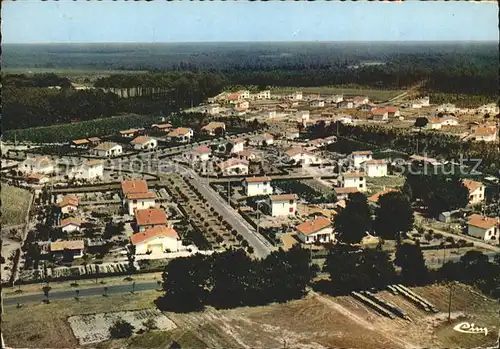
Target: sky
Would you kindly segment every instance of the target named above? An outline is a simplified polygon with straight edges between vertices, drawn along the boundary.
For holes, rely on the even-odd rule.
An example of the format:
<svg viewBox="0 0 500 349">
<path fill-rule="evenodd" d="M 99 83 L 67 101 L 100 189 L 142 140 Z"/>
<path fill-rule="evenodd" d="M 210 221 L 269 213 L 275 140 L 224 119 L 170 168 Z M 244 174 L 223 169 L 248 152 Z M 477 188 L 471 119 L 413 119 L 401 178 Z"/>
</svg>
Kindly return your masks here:
<svg viewBox="0 0 500 349">
<path fill-rule="evenodd" d="M 158 0 L 152 2 L 136 1 L 50 1 L 30 0 L 10 1 L 2 1 L 2 42 L 7 43 L 60 43 L 153 42 L 256 41 L 455 41 L 498 40 L 498 6 L 496 2 L 452 1 L 421 2 L 417 1 L 395 2 L 339 2 L 335 1 L 299 2 L 196 2 L 176 1 L 170 2 Z"/>
</svg>

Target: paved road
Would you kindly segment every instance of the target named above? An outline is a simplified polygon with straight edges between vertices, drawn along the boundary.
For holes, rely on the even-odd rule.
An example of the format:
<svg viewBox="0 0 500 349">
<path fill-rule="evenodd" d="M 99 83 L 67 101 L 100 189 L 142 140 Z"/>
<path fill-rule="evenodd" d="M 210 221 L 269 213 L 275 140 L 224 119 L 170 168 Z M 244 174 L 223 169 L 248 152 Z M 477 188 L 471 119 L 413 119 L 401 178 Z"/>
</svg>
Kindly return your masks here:
<svg viewBox="0 0 500 349">
<path fill-rule="evenodd" d="M 43 291 L 38 294 L 31 294 L 15 296 L 3 297 L 3 302 L 4 306 L 34 302 L 42 302 L 45 298 Z M 75 290 L 59 291 L 54 291 L 49 293 L 49 300 L 54 300 L 74 298 L 76 295 Z M 124 285 L 114 285 L 108 286 L 108 295 L 123 293 L 130 293 L 132 290 L 132 283 Z M 93 296 L 102 295 L 104 292 L 104 286 L 98 286 L 100 287 L 84 288 L 80 289 L 79 297 Z M 159 288 L 157 282 L 145 282 L 143 283 L 136 283 L 135 288 L 135 292 L 139 292 L 149 290 L 154 290 Z"/>
<path fill-rule="evenodd" d="M 259 258 L 264 258 L 271 253 L 274 248 L 265 238 L 256 232 L 254 228 L 249 225 L 239 214 L 210 187 L 206 181 L 200 177 L 191 169 L 185 168 L 186 173 L 190 175 L 192 183 L 208 201 L 212 204 L 216 211 L 220 213 L 229 224 L 243 236 L 254 249 L 254 255 Z"/>
</svg>

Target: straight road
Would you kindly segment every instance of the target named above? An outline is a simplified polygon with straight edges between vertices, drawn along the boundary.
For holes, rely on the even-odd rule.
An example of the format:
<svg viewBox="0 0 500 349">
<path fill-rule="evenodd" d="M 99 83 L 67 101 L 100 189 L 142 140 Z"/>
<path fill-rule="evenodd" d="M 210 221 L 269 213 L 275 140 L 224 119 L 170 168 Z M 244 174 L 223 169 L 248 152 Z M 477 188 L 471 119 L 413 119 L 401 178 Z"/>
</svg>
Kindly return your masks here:
<svg viewBox="0 0 500 349">
<path fill-rule="evenodd" d="M 235 210 L 225 201 L 200 177 L 192 169 L 184 168 L 185 172 L 192 178 L 191 182 L 210 203 L 214 207 L 217 212 L 223 216 L 225 220 L 247 240 L 250 246 L 254 247 L 254 255 L 259 258 L 264 258 L 272 252 L 274 248 L 264 237 L 259 234 L 242 218 L 236 210 Z"/>
<path fill-rule="evenodd" d="M 3 297 L 3 306 L 14 305 L 18 303 L 22 304 L 36 302 L 42 302 L 45 298 L 43 291 L 38 294 L 32 294 Z M 49 292 L 49 300 L 57 300 L 74 298 L 76 295 L 75 291 L 77 288 L 73 290 Z M 104 284 L 103 286 L 88 288 L 82 288 L 79 293 L 79 297 L 94 296 L 103 295 L 104 291 Z M 114 285 L 108 286 L 108 295 L 132 292 L 132 283 L 125 285 Z M 138 292 L 150 290 L 154 290 L 159 288 L 157 282 L 146 282 L 142 283 L 136 283 L 134 292 Z"/>
</svg>

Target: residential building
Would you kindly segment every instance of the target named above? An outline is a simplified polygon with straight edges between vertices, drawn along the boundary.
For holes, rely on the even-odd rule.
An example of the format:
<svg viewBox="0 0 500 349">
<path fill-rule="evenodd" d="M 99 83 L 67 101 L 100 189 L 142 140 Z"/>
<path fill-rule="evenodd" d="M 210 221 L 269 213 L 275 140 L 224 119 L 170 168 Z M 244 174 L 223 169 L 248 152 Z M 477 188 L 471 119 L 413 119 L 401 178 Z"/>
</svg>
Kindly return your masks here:
<svg viewBox="0 0 500 349">
<path fill-rule="evenodd" d="M 167 216 L 164 210 L 155 208 L 151 208 L 147 209 L 135 209 L 135 219 L 136 227 L 137 231 L 144 231 L 147 229 L 157 226 L 167 226 Z"/>
<path fill-rule="evenodd" d="M 210 122 L 210 123 L 202 127 L 201 130 L 204 133 L 211 136 L 222 135 L 226 130 L 226 126 L 224 122 Z"/>
<path fill-rule="evenodd" d="M 459 110 L 454 104 L 451 104 L 447 103 L 449 104 L 444 104 L 437 107 L 436 111 L 438 112 L 445 113 L 453 113 Z"/>
<path fill-rule="evenodd" d="M 264 146 L 264 145 L 268 146 L 273 144 L 274 142 L 274 136 L 268 133 L 264 133 L 264 134 L 253 136 L 255 137 L 250 138 L 250 144 L 256 146 Z"/>
<path fill-rule="evenodd" d="M 248 174 L 248 170 L 249 162 L 246 160 L 234 158 L 231 158 L 226 161 L 220 163 L 218 166 L 223 175 L 227 176 L 232 175 L 246 175 Z"/>
<path fill-rule="evenodd" d="M 366 183 L 366 174 L 362 172 L 347 172 L 340 174 L 339 181 L 340 186 L 345 188 L 348 187 L 352 187 L 357 188 L 360 192 L 364 192 L 367 190 Z"/>
<path fill-rule="evenodd" d="M 368 104 L 369 102 L 369 98 L 365 96 L 356 96 L 358 97 L 354 97 L 352 100 L 355 106 L 363 105 L 364 104 Z"/>
<path fill-rule="evenodd" d="M 262 111 L 265 117 L 270 118 L 275 118 L 277 115 L 276 109 L 274 108 L 266 108 L 262 110 Z"/>
<path fill-rule="evenodd" d="M 73 217 L 68 217 L 70 218 L 62 219 L 58 227 L 64 232 L 69 232 L 80 231 L 81 224 L 81 220 Z"/>
<path fill-rule="evenodd" d="M 266 176 L 264 177 L 248 177 L 244 179 L 242 183 L 244 190 L 246 196 L 255 196 L 273 194 L 273 189 L 271 185 L 271 178 Z"/>
<path fill-rule="evenodd" d="M 382 159 L 378 160 L 373 159 L 363 162 L 362 165 L 364 171 L 369 178 L 376 177 L 383 177 L 387 176 L 387 161 Z"/>
<path fill-rule="evenodd" d="M 102 178 L 104 170 L 104 162 L 101 160 L 86 160 L 88 161 L 83 161 L 81 165 L 74 168 L 70 175 L 74 178 L 85 179 L 89 180 L 97 178 Z"/>
<path fill-rule="evenodd" d="M 406 102 L 401 106 L 404 108 L 417 109 L 421 109 L 423 105 L 420 101 L 408 101 L 410 102 Z"/>
<path fill-rule="evenodd" d="M 163 225 L 159 225 L 134 234 L 130 238 L 131 243 L 135 248 L 135 254 L 137 258 L 143 255 L 149 255 L 148 259 L 152 259 L 156 256 L 159 258 L 165 258 L 163 253 L 176 252 L 182 247 L 182 243 L 177 232 L 172 228 Z"/>
<path fill-rule="evenodd" d="M 485 199 L 485 191 L 486 187 L 483 183 L 468 179 L 463 179 L 463 183 L 465 187 L 467 187 L 469 194 L 469 204 L 472 205 L 478 204 L 484 201 Z"/>
<path fill-rule="evenodd" d="M 270 208 L 271 216 L 275 217 L 280 216 L 284 216 L 295 215 L 297 211 L 296 208 L 298 198 L 296 194 L 281 194 L 279 195 L 269 195 L 267 202 Z"/>
<path fill-rule="evenodd" d="M 241 159 L 246 160 L 250 162 L 255 161 L 260 161 L 262 158 L 262 152 L 258 151 L 245 149 L 246 150 L 240 151 L 242 152 L 235 153 L 239 159 Z"/>
<path fill-rule="evenodd" d="M 317 99 L 310 101 L 309 105 L 314 108 L 323 107 L 325 106 L 325 101 L 322 99 Z"/>
<path fill-rule="evenodd" d="M 65 253 L 66 254 L 70 253 L 73 258 L 79 258 L 83 257 L 84 253 L 85 245 L 84 240 L 71 240 L 67 241 L 62 241 L 50 242 L 49 249 L 53 257 L 57 259 L 65 257 Z"/>
<path fill-rule="evenodd" d="M 307 123 L 310 119 L 310 111 L 308 110 L 301 110 L 303 111 L 299 111 L 296 113 L 297 121 L 300 123 Z"/>
<path fill-rule="evenodd" d="M 246 113 L 247 108 L 245 108 L 236 107 L 231 110 L 231 115 L 236 116 L 244 116 Z"/>
<path fill-rule="evenodd" d="M 116 143 L 110 142 L 104 142 L 93 148 L 93 154 L 97 156 L 104 157 L 109 157 L 121 155 L 123 153 L 123 149 L 122 146 Z"/>
<path fill-rule="evenodd" d="M 323 139 L 325 140 L 327 145 L 332 144 L 337 142 L 337 137 L 333 135 L 334 136 L 329 136 Z"/>
<path fill-rule="evenodd" d="M 141 136 L 134 138 L 130 143 L 133 147 L 136 150 L 146 150 L 155 149 L 157 146 L 157 140 L 153 138 L 145 136 Z"/>
<path fill-rule="evenodd" d="M 436 130 L 441 129 L 442 125 L 441 119 L 437 118 L 433 118 L 429 119 L 427 124 L 426 127 L 427 129 Z"/>
<path fill-rule="evenodd" d="M 172 127 L 173 126 L 169 123 L 164 123 L 162 124 L 153 124 L 151 127 L 154 131 L 159 132 L 169 132 Z"/>
<path fill-rule="evenodd" d="M 356 193 L 360 192 L 359 191 L 357 187 L 334 187 L 333 189 L 336 196 L 337 201 L 341 200 L 345 200 L 348 198 L 349 194 Z"/>
<path fill-rule="evenodd" d="M 385 189 L 374 194 L 369 197 L 368 198 L 368 203 L 372 204 L 373 205 L 377 205 L 378 203 L 378 199 L 382 196 L 391 192 L 395 192 L 399 191 L 393 188 L 387 188 L 389 189 Z"/>
<path fill-rule="evenodd" d="M 191 162 L 204 162 L 209 160 L 212 152 L 210 148 L 206 146 L 198 146 L 189 152 L 187 155 Z"/>
<path fill-rule="evenodd" d="M 220 110 L 220 108 L 219 104 L 210 104 L 206 106 L 205 105 L 204 112 L 210 115 L 215 115 L 219 114 Z"/>
<path fill-rule="evenodd" d="M 388 110 L 385 108 L 378 108 L 373 110 L 372 109 L 371 113 L 373 120 L 378 121 L 385 121 L 389 119 Z"/>
<path fill-rule="evenodd" d="M 312 140 L 307 143 L 308 147 L 313 150 L 318 149 L 327 145 L 327 141 L 326 140 L 321 138 L 317 138 Z"/>
<path fill-rule="evenodd" d="M 229 152 L 234 153 L 238 153 L 244 150 L 245 140 L 242 138 L 234 138 L 236 139 L 231 139 L 228 143 L 232 145 L 231 151 Z"/>
<path fill-rule="evenodd" d="M 301 148 L 293 148 L 288 150 L 287 150 L 284 155 L 285 155 L 285 161 L 289 162 L 293 162 L 297 164 L 301 164 L 306 165 L 320 163 L 321 161 L 312 153 L 305 150 Z"/>
<path fill-rule="evenodd" d="M 136 210 L 141 210 L 146 209 L 155 208 L 156 202 L 155 203 L 156 196 L 154 192 L 148 191 L 147 192 L 133 193 L 127 193 L 124 198 L 124 208 L 129 215 L 134 216 Z"/>
<path fill-rule="evenodd" d="M 331 103 L 337 104 L 343 101 L 344 100 L 343 95 L 333 95 L 331 98 Z"/>
<path fill-rule="evenodd" d="M 354 103 L 352 99 L 345 99 L 337 104 L 338 109 L 339 108 L 348 109 L 353 109 L 354 107 Z"/>
<path fill-rule="evenodd" d="M 492 126 L 477 126 L 479 127 L 475 127 L 472 131 L 471 138 L 476 141 L 493 142 L 497 141 L 498 137 L 498 131 L 496 127 Z"/>
<path fill-rule="evenodd" d="M 495 218 L 487 217 L 477 214 L 472 214 L 468 219 L 468 233 L 469 235 L 486 241 L 490 241 L 495 243 L 499 242 L 500 234 L 499 217 Z"/>
<path fill-rule="evenodd" d="M 93 146 L 100 144 L 103 141 L 98 137 L 89 137 L 88 140 Z"/>
<path fill-rule="evenodd" d="M 261 91 L 254 94 L 251 94 L 249 95 L 249 99 L 254 100 L 260 100 L 271 99 L 271 94 L 270 90 L 263 90 L 265 91 Z"/>
<path fill-rule="evenodd" d="M 137 129 L 133 128 L 131 129 L 123 130 L 119 131 L 119 134 L 123 137 L 131 138 L 134 137 L 142 131 L 144 130 L 142 129 Z"/>
<path fill-rule="evenodd" d="M 90 141 L 87 139 L 76 139 L 78 140 L 73 140 L 71 143 L 71 147 L 74 148 L 88 148 L 89 144 L 90 146 Z"/>
<path fill-rule="evenodd" d="M 356 168 L 360 168 L 362 163 L 367 161 L 372 160 L 373 153 L 370 151 L 354 151 L 348 157 L 350 164 Z"/>
<path fill-rule="evenodd" d="M 428 96 L 424 96 L 426 97 L 423 97 L 417 100 L 418 103 L 422 106 L 426 107 L 430 105 L 430 98 Z"/>
<path fill-rule="evenodd" d="M 300 137 L 300 132 L 298 129 L 294 128 L 290 128 L 285 131 L 285 138 L 288 140 L 292 140 L 296 139 Z"/>
<path fill-rule="evenodd" d="M 250 106 L 248 101 L 238 101 L 234 103 L 235 105 L 235 109 L 240 110 L 247 110 L 249 107 Z"/>
<path fill-rule="evenodd" d="M 445 116 L 440 119 L 441 121 L 441 125 L 444 126 L 455 126 L 459 125 L 459 119 L 455 117 L 451 116 Z"/>
<path fill-rule="evenodd" d="M 46 183 L 50 181 L 50 179 L 46 176 L 45 175 L 32 172 L 33 173 L 29 173 L 25 178 L 26 181 L 30 184 L 42 184 Z"/>
<path fill-rule="evenodd" d="M 400 116 L 400 112 L 398 108 L 396 107 L 388 107 L 385 109 L 389 112 L 388 113 L 389 118 L 399 117 Z"/>
<path fill-rule="evenodd" d="M 128 180 L 126 181 L 122 181 L 121 184 L 121 188 L 122 198 L 125 198 L 128 194 L 135 193 L 143 193 L 148 192 L 148 185 L 146 181 L 144 180 Z"/>
<path fill-rule="evenodd" d="M 78 209 L 79 201 L 77 197 L 73 195 L 65 195 L 60 202 L 56 203 L 56 205 L 59 209 L 61 214 L 67 214 L 75 211 Z"/>
<path fill-rule="evenodd" d="M 367 103 L 369 104 L 364 104 L 359 107 L 358 109 L 361 111 L 366 111 L 370 112 L 376 109 L 377 109 L 377 107 L 376 105 L 372 103 Z"/>
<path fill-rule="evenodd" d="M 181 127 L 175 129 L 167 134 L 167 137 L 172 141 L 174 141 L 180 143 L 185 143 L 190 141 L 194 134 L 193 130 L 190 128 Z"/>
<path fill-rule="evenodd" d="M 26 173 L 49 174 L 54 173 L 56 169 L 56 163 L 47 156 L 37 156 L 35 157 L 28 157 L 18 165 L 18 170 Z"/>
<path fill-rule="evenodd" d="M 335 235 L 332 223 L 327 217 L 319 216 L 309 220 L 295 227 L 297 231 L 297 236 L 302 243 L 310 244 L 311 243 L 331 243 L 335 242 Z"/>
<path fill-rule="evenodd" d="M 287 96 L 287 99 L 292 100 L 294 100 L 299 101 L 303 99 L 303 93 L 300 91 L 296 91 L 296 92 L 292 94 Z"/>
</svg>

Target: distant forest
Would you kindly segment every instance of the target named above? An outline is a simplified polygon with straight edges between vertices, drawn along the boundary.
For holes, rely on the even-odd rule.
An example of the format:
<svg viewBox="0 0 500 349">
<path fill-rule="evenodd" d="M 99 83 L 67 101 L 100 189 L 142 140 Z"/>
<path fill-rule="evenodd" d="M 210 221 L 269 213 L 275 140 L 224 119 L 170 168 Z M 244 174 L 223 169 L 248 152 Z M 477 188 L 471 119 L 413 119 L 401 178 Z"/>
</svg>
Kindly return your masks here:
<svg viewBox="0 0 500 349">
<path fill-rule="evenodd" d="M 195 104 L 229 86 L 252 85 L 263 89 L 269 86 L 297 86 L 356 85 L 368 88 L 393 89 L 405 89 L 419 84 L 421 93 L 436 92 L 450 94 L 498 97 L 499 56 L 497 43 L 323 43 L 195 43 L 188 44 L 34 45 L 3 45 L 3 68 L 50 69 L 65 71 L 73 69 L 86 69 L 90 71 L 117 70 L 142 71 L 137 74 L 119 74 L 99 78 L 95 83 L 95 87 L 112 88 L 140 88 L 147 92 L 140 97 L 124 100 L 114 95 L 100 91 L 79 91 L 38 89 L 54 83 L 67 88 L 69 81 L 51 74 L 29 76 L 15 75 L 3 76 L 3 128 L 21 128 L 108 116 L 119 112 L 152 113 L 164 113 Z M 146 93 L 153 88 L 161 94 Z"/>
</svg>

